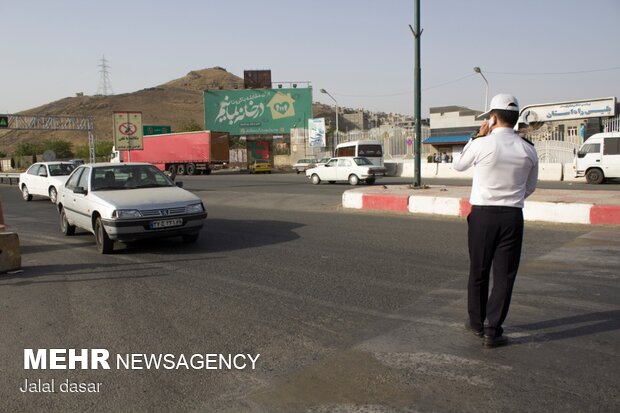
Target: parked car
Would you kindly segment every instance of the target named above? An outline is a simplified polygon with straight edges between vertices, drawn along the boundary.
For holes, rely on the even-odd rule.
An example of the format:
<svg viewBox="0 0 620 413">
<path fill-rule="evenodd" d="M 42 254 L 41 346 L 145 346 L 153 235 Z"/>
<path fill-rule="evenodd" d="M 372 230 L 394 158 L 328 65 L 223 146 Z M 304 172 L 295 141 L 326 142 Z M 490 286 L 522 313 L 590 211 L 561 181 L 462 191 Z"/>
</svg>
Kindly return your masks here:
<svg viewBox="0 0 620 413">
<path fill-rule="evenodd" d="M 357 185 L 360 181 L 364 181 L 370 185 L 374 183 L 377 178 L 386 175 L 386 168 L 381 166 L 375 166 L 371 161 L 366 158 L 360 157 L 339 157 L 335 158 L 331 158 L 325 165 L 312 168 L 306 170 L 306 176 L 310 179 L 313 184 L 320 184 L 322 180 L 331 183 L 338 181 L 347 181 L 352 185 Z"/>
<path fill-rule="evenodd" d="M 33 195 L 47 197 L 55 204 L 57 201 L 58 188 L 64 184 L 70 174 L 77 167 L 73 162 L 41 162 L 35 163 L 28 168 L 26 172 L 20 174 L 19 178 L 18 187 L 22 194 L 23 200 L 30 201 L 33 199 Z"/>
<path fill-rule="evenodd" d="M 317 162 L 316 158 L 302 158 L 304 159 L 299 159 L 293 166 L 293 170 L 294 168 L 297 174 L 298 174 L 305 171 L 310 168 Z"/>
<path fill-rule="evenodd" d="M 313 167 L 316 166 L 323 166 L 332 158 L 326 157 L 325 158 L 321 158 L 321 159 L 314 163 Z"/>
<path fill-rule="evenodd" d="M 182 236 L 184 242 L 195 242 L 208 214 L 200 198 L 176 185 L 154 165 L 143 163 L 125 163 L 121 164 L 102 163 L 79 166 L 59 190 L 57 208 L 59 213 L 61 230 L 66 235 L 73 235 L 77 227 L 94 234 L 97 247 L 102 254 L 112 253 L 116 241 L 126 242 L 149 238 Z"/>
<path fill-rule="evenodd" d="M 252 162 L 249 166 L 249 172 L 252 173 L 271 173 L 272 169 L 272 166 L 269 160 L 265 159 L 257 159 Z"/>
</svg>

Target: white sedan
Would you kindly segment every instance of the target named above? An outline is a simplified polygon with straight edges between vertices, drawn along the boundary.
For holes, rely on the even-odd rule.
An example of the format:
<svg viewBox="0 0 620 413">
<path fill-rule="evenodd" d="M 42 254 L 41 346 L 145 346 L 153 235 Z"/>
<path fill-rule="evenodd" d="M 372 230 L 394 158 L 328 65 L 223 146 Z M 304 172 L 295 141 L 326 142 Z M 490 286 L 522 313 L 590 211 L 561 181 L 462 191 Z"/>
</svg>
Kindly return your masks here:
<svg viewBox="0 0 620 413">
<path fill-rule="evenodd" d="M 115 241 L 128 242 L 142 239 L 175 236 L 181 236 L 185 242 L 195 242 L 208 214 L 200 198 L 176 185 L 154 165 L 143 163 L 130 163 L 118 164 L 102 163 L 79 166 L 59 190 L 57 207 L 60 215 L 60 224 L 62 232 L 66 235 L 73 235 L 78 227 L 94 234 L 97 247 L 100 253 L 107 254 L 113 251 Z"/>
<path fill-rule="evenodd" d="M 72 162 L 38 162 L 30 166 L 25 173 L 20 173 L 18 187 L 22 194 L 24 201 L 31 201 L 34 195 L 48 197 L 52 203 L 57 203 L 57 191 L 66 181 L 68 177 L 75 168 L 76 164 Z"/>
<path fill-rule="evenodd" d="M 310 179 L 313 184 L 320 184 L 322 180 L 333 184 L 337 181 L 347 181 L 352 185 L 357 185 L 360 181 L 364 181 L 369 185 L 373 184 L 378 177 L 385 176 L 387 171 L 384 167 L 373 165 L 371 161 L 363 157 L 336 157 L 329 160 L 325 165 L 312 168 L 306 170 L 306 176 Z"/>
</svg>

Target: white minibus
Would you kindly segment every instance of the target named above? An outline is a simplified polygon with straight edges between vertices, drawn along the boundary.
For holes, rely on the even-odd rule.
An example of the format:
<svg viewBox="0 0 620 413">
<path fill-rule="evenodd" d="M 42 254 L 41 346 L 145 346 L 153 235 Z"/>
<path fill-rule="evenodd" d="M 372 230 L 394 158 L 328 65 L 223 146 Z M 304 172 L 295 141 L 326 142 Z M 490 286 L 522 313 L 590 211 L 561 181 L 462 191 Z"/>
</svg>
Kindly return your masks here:
<svg viewBox="0 0 620 413">
<path fill-rule="evenodd" d="M 586 177 L 586 181 L 590 184 L 599 184 L 604 182 L 608 178 L 620 178 L 620 132 L 607 132 L 593 135 L 584 142 L 579 149 L 574 160 L 573 168 L 575 172 L 575 177 Z"/>
<path fill-rule="evenodd" d="M 334 156 L 337 157 L 349 156 L 360 157 L 364 157 L 370 160 L 375 165 L 380 166 L 384 166 L 383 153 L 383 147 L 381 141 L 369 140 L 360 140 L 356 141 L 346 142 L 337 145 Z"/>
</svg>

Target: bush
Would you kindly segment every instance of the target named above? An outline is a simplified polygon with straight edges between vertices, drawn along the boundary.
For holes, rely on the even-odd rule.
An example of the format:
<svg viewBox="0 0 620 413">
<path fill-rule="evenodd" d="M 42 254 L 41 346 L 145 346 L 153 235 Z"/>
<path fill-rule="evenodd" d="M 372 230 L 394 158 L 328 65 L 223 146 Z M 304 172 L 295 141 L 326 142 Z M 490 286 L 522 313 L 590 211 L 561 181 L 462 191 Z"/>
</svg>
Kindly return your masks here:
<svg viewBox="0 0 620 413">
<path fill-rule="evenodd" d="M 202 126 L 196 121 L 194 120 L 190 120 L 183 123 L 179 130 L 179 132 L 186 132 L 201 131 L 203 130 Z"/>
</svg>

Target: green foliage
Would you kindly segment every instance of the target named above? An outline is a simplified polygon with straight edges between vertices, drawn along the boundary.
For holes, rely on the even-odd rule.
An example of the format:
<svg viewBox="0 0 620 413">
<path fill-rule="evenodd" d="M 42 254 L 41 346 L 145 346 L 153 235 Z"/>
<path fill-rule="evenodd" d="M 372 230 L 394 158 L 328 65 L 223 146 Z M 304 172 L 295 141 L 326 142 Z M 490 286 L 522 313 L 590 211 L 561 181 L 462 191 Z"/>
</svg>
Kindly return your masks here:
<svg viewBox="0 0 620 413">
<path fill-rule="evenodd" d="M 191 120 L 184 122 L 181 126 L 178 132 L 184 132 L 201 131 L 203 130 L 202 126 L 196 121 L 194 120 Z"/>
<path fill-rule="evenodd" d="M 71 142 L 57 139 L 47 139 L 37 143 L 20 143 L 14 153 L 15 156 L 32 156 L 35 160 L 35 155 L 44 153 L 47 150 L 51 150 L 55 152 L 57 159 L 66 159 L 74 157 L 71 148 Z"/>
<path fill-rule="evenodd" d="M 41 143 L 42 149 L 41 153 L 47 150 L 51 150 L 55 152 L 57 159 L 68 159 L 73 157 L 74 155 L 71 149 L 72 145 L 71 142 L 66 141 L 57 139 L 46 139 Z"/>
<path fill-rule="evenodd" d="M 97 142 L 96 147 L 95 153 L 97 158 L 108 158 L 112 152 L 113 142 L 104 141 L 106 142 Z M 75 154 L 74 156 L 85 160 L 89 160 L 90 156 L 89 146 L 87 144 L 76 146 Z"/>
<path fill-rule="evenodd" d="M 7 154 L 1 151 L 0 152 L 0 158 L 6 158 L 7 156 Z"/>
<path fill-rule="evenodd" d="M 42 153 L 42 147 L 40 144 L 36 143 L 20 143 L 14 153 L 14 155 L 19 157 L 22 156 L 30 156 L 35 155 L 38 153 Z"/>
</svg>

